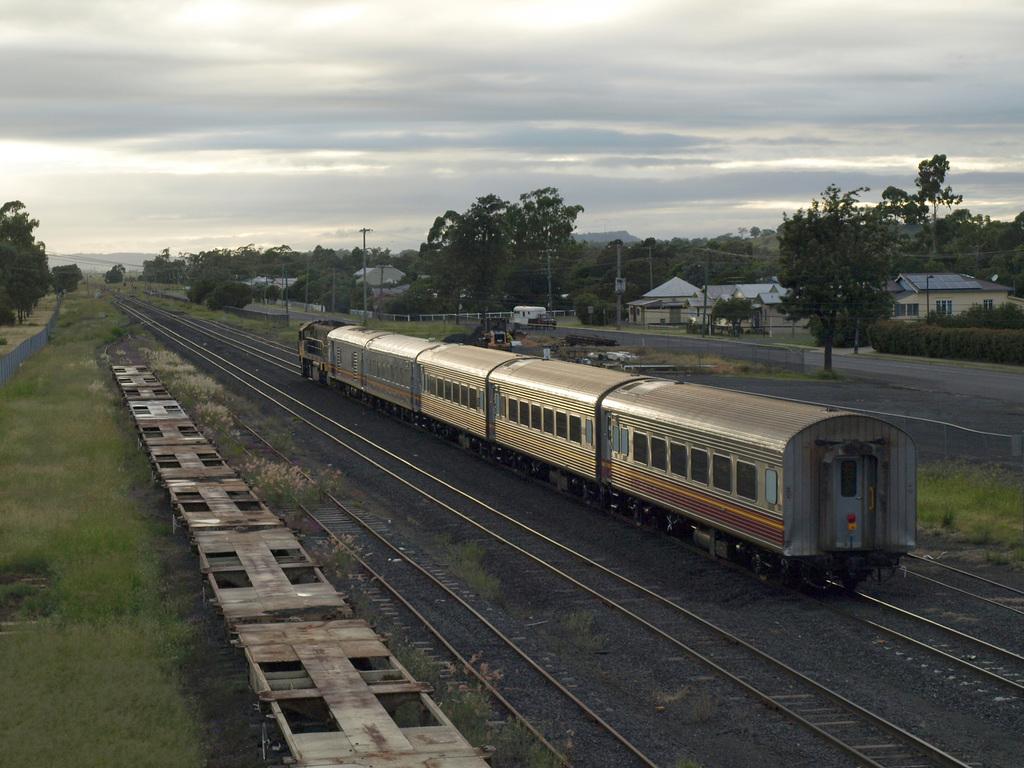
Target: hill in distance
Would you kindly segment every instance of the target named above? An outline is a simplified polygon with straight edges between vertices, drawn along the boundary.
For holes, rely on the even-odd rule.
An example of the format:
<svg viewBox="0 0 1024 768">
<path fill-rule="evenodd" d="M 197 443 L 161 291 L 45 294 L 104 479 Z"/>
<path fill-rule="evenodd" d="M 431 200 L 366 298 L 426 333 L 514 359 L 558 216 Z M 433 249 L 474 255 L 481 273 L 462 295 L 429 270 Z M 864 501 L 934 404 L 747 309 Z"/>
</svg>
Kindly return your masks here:
<svg viewBox="0 0 1024 768">
<path fill-rule="evenodd" d="M 573 238 L 577 241 L 582 241 L 597 244 L 608 243 L 617 240 L 621 240 L 624 244 L 641 242 L 641 239 L 628 233 L 627 231 L 611 231 L 613 232 L 593 233 L 574 233 Z"/>
</svg>

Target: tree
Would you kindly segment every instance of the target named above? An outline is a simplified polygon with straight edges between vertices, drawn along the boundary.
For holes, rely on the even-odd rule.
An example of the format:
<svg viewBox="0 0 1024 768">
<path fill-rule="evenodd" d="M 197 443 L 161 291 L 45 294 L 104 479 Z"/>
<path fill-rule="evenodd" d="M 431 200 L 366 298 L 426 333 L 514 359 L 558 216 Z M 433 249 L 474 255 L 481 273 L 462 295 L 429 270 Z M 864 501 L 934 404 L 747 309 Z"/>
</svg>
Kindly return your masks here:
<svg viewBox="0 0 1024 768">
<path fill-rule="evenodd" d="M 498 302 L 502 280 L 510 264 L 511 251 L 505 214 L 508 207 L 507 202 L 493 194 L 478 198 L 463 215 L 449 210 L 444 216 L 436 218 L 423 249 L 431 256 L 431 274 L 438 289 L 438 296 L 454 310 L 458 304 L 479 309 L 495 306 Z"/>
<path fill-rule="evenodd" d="M 788 289 L 781 302 L 781 308 L 791 319 L 809 318 L 820 327 L 820 340 L 824 347 L 824 366 L 827 373 L 832 371 L 832 348 L 837 329 L 841 324 L 851 322 L 861 325 L 888 315 L 891 310 L 891 298 L 887 289 L 896 237 L 883 210 L 858 205 L 858 195 L 867 188 L 860 188 L 845 193 L 831 184 L 824 192 L 821 200 L 814 200 L 808 210 L 801 209 L 789 219 L 784 213 L 779 256 L 780 284 Z"/>
<path fill-rule="evenodd" d="M 76 263 L 71 265 L 58 266 L 51 268 L 51 281 L 55 291 L 59 293 L 63 291 L 69 292 L 74 292 L 84 277 L 80 269 Z"/>
<path fill-rule="evenodd" d="M 125 267 L 118 263 L 105 273 L 104 278 L 105 283 L 110 284 L 116 284 L 123 283 L 126 271 Z"/>
<path fill-rule="evenodd" d="M 714 306 L 712 313 L 712 318 L 725 320 L 732 326 L 733 334 L 737 334 L 743 322 L 751 319 L 756 314 L 752 301 L 742 297 L 734 297 L 729 299 L 718 301 Z"/>
<path fill-rule="evenodd" d="M 937 209 L 939 205 L 944 205 L 951 210 L 952 206 L 960 204 L 963 199 L 962 195 L 954 195 L 950 186 L 942 187 L 950 165 L 944 154 L 936 154 L 929 160 L 922 160 L 918 167 L 919 172 L 914 184 L 918 187 L 918 199 L 920 203 L 930 205 L 931 211 L 932 252 L 937 253 Z"/>
<path fill-rule="evenodd" d="M 505 295 L 515 303 L 547 303 L 548 294 L 558 295 L 563 293 L 561 276 L 565 274 L 565 266 L 580 249 L 573 237 L 576 217 L 584 210 L 581 205 L 567 205 L 556 187 L 546 187 L 520 195 L 519 203 L 508 206 L 506 218 L 513 264 L 506 276 Z"/>
<path fill-rule="evenodd" d="M 17 311 L 18 322 L 22 322 L 49 287 L 50 277 L 44 243 L 35 241 L 34 230 L 39 224 L 38 220 L 30 218 L 23 203 L 11 200 L 0 207 L 0 298 L 4 305 Z"/>
<path fill-rule="evenodd" d="M 252 289 L 248 284 L 237 282 L 226 282 L 218 285 L 204 297 L 204 302 L 210 309 L 215 310 L 225 307 L 231 307 L 244 308 L 252 299 Z"/>
</svg>

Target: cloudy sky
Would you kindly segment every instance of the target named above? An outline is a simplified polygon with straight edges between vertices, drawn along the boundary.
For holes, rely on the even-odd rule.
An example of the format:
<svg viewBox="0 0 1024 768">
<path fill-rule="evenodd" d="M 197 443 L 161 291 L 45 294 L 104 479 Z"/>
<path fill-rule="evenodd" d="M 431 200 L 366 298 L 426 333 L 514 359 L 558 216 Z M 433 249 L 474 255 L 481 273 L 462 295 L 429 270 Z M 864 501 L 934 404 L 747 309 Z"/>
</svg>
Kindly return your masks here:
<svg viewBox="0 0 1024 768">
<path fill-rule="evenodd" d="M 361 243 L 360 228 L 371 227 L 366 243 L 398 250 L 419 247 L 435 217 L 492 192 L 508 200 L 540 187 L 557 186 L 568 203 L 584 205 L 578 231 L 626 230 L 641 237 L 704 236 L 779 225 L 782 213 L 805 207 L 828 185 L 872 188 L 863 198 L 872 201 L 890 184 L 912 190 L 918 161 L 943 152 L 953 165 L 947 179 L 972 212 L 1006 220 L 1024 210 L 1024 3 L 1019 0 L 475 0 L 211 0 L 207 2 L 139 0 L 0 0 L 0 199 L 24 201 L 50 254 L 82 252 L 186 252 L 243 245 L 350 248 Z"/>
</svg>

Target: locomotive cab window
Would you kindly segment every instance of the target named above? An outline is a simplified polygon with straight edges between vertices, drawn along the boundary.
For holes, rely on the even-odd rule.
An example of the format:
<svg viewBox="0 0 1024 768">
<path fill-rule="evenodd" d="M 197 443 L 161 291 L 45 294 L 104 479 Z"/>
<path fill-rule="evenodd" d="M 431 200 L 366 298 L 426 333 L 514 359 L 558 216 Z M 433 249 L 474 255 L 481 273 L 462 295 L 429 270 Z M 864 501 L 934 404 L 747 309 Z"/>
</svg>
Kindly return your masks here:
<svg viewBox="0 0 1024 768">
<path fill-rule="evenodd" d="M 709 478 L 709 456 L 707 451 L 699 449 L 693 449 L 691 452 L 691 478 L 696 482 L 708 484 Z"/>
<path fill-rule="evenodd" d="M 757 469 L 755 465 L 748 462 L 740 461 L 736 461 L 736 491 L 739 496 L 757 501 Z"/>
<path fill-rule="evenodd" d="M 713 484 L 716 489 L 731 493 L 732 491 L 732 460 L 729 456 L 714 455 L 713 460 Z"/>
<path fill-rule="evenodd" d="M 647 435 L 643 433 L 634 432 L 633 443 L 633 450 L 634 462 L 646 465 L 648 462 L 648 442 Z"/>
</svg>

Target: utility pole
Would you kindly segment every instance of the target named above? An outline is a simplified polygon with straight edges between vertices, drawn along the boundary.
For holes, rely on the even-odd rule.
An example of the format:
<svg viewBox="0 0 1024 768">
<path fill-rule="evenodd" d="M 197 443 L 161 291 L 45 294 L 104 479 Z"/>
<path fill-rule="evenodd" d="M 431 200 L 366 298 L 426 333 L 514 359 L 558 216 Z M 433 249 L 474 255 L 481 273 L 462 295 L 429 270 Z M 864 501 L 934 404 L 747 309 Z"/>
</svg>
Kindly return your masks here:
<svg viewBox="0 0 1024 768">
<path fill-rule="evenodd" d="M 546 252 L 547 260 L 547 273 L 548 295 L 548 300 L 547 311 L 552 313 L 553 309 L 552 286 L 551 263 L 551 252 L 548 248 Z"/>
<path fill-rule="evenodd" d="M 359 231 L 363 234 L 363 247 L 362 251 L 363 267 L 362 271 L 363 287 L 363 326 L 367 325 L 367 283 L 366 246 L 366 233 L 374 231 L 369 228 L 363 228 Z"/>
<path fill-rule="evenodd" d="M 707 295 L 709 275 L 708 259 L 705 259 L 704 264 L 704 273 L 703 310 L 702 332 L 702 336 L 705 336 L 708 324 L 707 321 Z"/>
<path fill-rule="evenodd" d="M 621 276 L 621 241 L 617 246 L 617 269 L 615 285 L 616 301 L 616 329 L 621 331 L 621 321 L 622 295 L 625 289 L 625 282 Z"/>
</svg>

